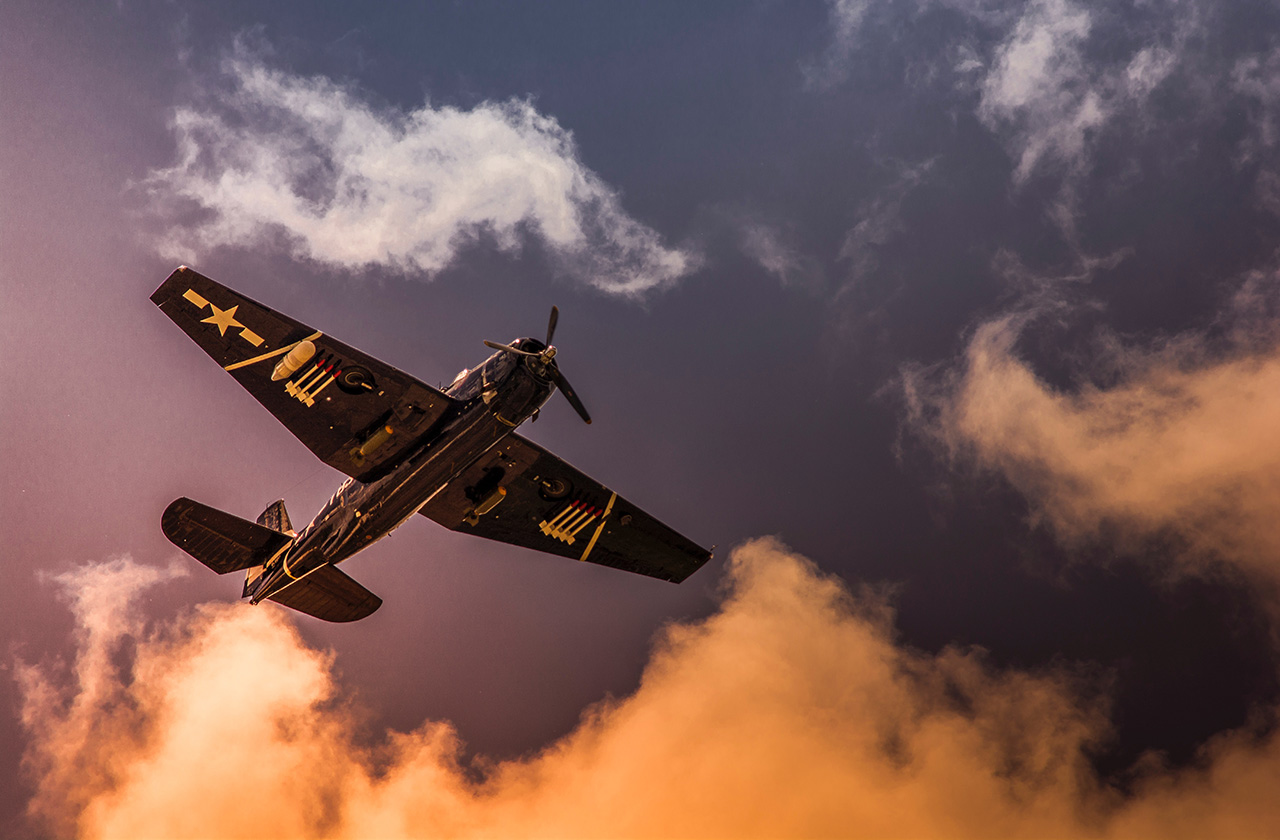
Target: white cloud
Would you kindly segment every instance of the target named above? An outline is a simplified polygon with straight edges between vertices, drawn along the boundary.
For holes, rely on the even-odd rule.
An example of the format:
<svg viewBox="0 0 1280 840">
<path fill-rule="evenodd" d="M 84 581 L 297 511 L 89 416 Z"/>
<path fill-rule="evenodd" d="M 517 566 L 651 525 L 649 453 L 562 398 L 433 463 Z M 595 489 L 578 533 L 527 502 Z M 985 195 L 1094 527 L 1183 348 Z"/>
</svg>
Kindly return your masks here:
<svg viewBox="0 0 1280 840">
<path fill-rule="evenodd" d="M 1146 98 L 1180 66 L 1189 40 L 1203 29 L 1205 14 L 1197 0 L 1154 0 L 1115 7 L 1084 4 L 1071 0 L 1031 0 L 1022 4 L 995 0 L 886 0 L 879 5 L 899 12 L 884 19 L 894 21 L 895 31 L 873 33 L 872 0 L 830 0 L 828 16 L 832 45 L 809 72 L 810 84 L 821 85 L 845 80 L 852 56 L 873 37 L 902 38 L 901 26 L 913 27 L 927 18 L 944 13 L 950 30 L 948 48 L 926 68 L 913 70 L 913 78 L 946 80 L 962 98 L 977 93 L 976 116 L 1005 143 L 1014 159 L 1014 182 L 1020 186 L 1039 171 L 1078 176 L 1087 168 L 1097 135 L 1118 118 L 1142 119 Z M 1090 52 L 1097 31 L 1118 39 L 1121 48 Z M 1129 14 L 1144 15 L 1141 23 L 1128 24 L 1125 19 Z"/>
<path fill-rule="evenodd" d="M 1066 0 L 1034 0 L 997 51 L 994 65 L 984 81 L 978 115 L 990 128 L 1010 133 L 1017 160 L 1014 173 L 1015 182 L 1024 182 L 1039 165 L 1052 160 L 1076 169 L 1083 163 L 1089 133 L 1101 126 L 1109 114 L 1104 95 L 1080 51 L 1091 29 L 1091 13 Z"/>
<path fill-rule="evenodd" d="M 976 116 L 1003 144 L 1013 160 L 1013 185 L 1020 188 L 1037 175 L 1056 179 L 1059 189 L 1044 209 L 1077 254 L 1085 255 L 1077 226 L 1079 208 L 1094 170 L 1095 154 L 1102 138 L 1127 137 L 1126 144 L 1134 147 L 1143 137 L 1159 137 L 1160 129 L 1150 104 L 1152 95 L 1176 70 L 1188 62 L 1187 44 L 1202 28 L 1202 13 L 1194 0 L 1156 0 L 1161 14 L 1149 28 L 1124 22 L 1123 15 L 1133 10 L 1079 4 L 1070 0 L 1031 0 L 995 49 L 979 88 Z M 1099 42 L 1114 38 L 1122 47 Z"/>
<path fill-rule="evenodd" d="M 666 246 L 657 232 L 625 214 L 617 193 L 582 163 L 571 133 L 523 99 L 483 103 L 468 110 L 428 104 L 408 112 L 372 106 L 351 89 L 319 77 L 304 78 L 273 70 L 242 50 L 225 64 L 234 89 L 210 94 L 209 101 L 177 109 L 173 121 L 180 152 L 176 165 L 150 173 L 147 183 L 154 197 L 172 214 L 184 205 L 197 220 L 171 229 L 162 247 L 171 255 L 189 259 L 193 250 L 225 245 L 250 246 L 283 234 L 296 255 L 351 269 L 375 264 L 431 274 L 451 265 L 464 245 L 486 236 L 507 252 L 519 251 L 528 235 L 539 237 L 562 273 L 609 293 L 635 296 L 673 283 L 695 268 L 695 255 Z"/>
</svg>

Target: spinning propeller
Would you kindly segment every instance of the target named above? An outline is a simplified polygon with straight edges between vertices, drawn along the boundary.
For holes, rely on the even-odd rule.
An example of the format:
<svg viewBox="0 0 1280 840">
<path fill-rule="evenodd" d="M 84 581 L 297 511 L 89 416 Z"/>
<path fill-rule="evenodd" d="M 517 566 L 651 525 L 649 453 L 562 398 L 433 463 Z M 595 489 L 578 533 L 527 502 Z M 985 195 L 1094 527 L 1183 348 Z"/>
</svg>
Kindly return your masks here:
<svg viewBox="0 0 1280 840">
<path fill-rule="evenodd" d="M 558 307 L 552 306 L 544 349 L 539 352 L 534 352 L 486 340 L 484 344 L 490 348 L 514 355 L 528 357 L 535 373 L 547 376 L 570 403 L 574 409 L 588 425 L 592 422 L 589 414 L 571 386 L 559 369 L 555 359 L 558 350 L 551 344 L 558 320 Z"/>
</svg>

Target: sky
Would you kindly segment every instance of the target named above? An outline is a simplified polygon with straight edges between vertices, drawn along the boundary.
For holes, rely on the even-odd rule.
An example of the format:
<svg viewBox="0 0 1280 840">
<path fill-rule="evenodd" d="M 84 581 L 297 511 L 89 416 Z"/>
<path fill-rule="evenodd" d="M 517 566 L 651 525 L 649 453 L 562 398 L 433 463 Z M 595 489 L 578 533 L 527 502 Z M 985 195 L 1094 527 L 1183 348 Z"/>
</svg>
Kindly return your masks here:
<svg viewBox="0 0 1280 840">
<path fill-rule="evenodd" d="M 811 836 L 938 837 L 1272 837 L 1280 830 L 1280 300 L 1280 9 L 1267 2 L 1192 0 L 842 0 L 616 4 L 9 1 L 0 6 L 0 566 L 0 835 L 19 837 Z M 595 419 L 588 428 L 557 398 L 524 433 L 717 554 L 681 586 L 456 535 L 426 520 L 410 522 L 343 568 L 385 601 L 370 619 L 344 626 L 237 599 L 240 583 L 214 575 L 163 539 L 160 513 L 182 495 L 249 519 L 278 498 L 304 523 L 341 482 L 157 311 L 147 296 L 181 263 L 435 385 L 489 355 L 481 341 L 542 335 L 551 305 L 559 306 L 558 361 Z"/>
</svg>

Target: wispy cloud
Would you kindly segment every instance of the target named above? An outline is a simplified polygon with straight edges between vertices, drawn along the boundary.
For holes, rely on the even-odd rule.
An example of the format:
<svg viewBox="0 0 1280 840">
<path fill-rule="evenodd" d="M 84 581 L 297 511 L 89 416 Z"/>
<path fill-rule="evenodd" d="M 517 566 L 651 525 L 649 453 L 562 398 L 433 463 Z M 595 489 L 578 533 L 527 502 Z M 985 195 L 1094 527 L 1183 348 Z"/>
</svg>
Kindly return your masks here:
<svg viewBox="0 0 1280 840">
<path fill-rule="evenodd" d="M 666 246 L 658 233 L 624 212 L 618 193 L 583 163 L 570 132 L 525 99 L 486 102 L 469 109 L 426 104 L 409 112 L 371 105 L 354 89 L 321 77 L 301 77 L 271 68 L 243 47 L 224 63 L 226 87 L 209 91 L 201 102 L 178 108 L 172 118 L 180 155 L 174 166 L 151 172 L 145 185 L 168 217 L 192 220 L 171 228 L 161 246 L 169 255 L 189 259 L 192 253 L 222 245 L 253 246 L 283 239 L 295 255 L 346 268 L 380 265 L 430 275 L 455 262 L 461 249 L 482 238 L 506 252 L 519 252 L 528 237 L 540 239 L 561 273 L 609 293 L 634 296 L 674 283 L 692 270 L 697 260 L 692 252 Z"/>
<path fill-rule="evenodd" d="M 823 287 L 825 281 L 824 273 L 819 260 L 804 251 L 794 243 L 794 231 L 756 219 L 743 219 L 735 222 L 743 253 L 780 281 L 783 285 L 815 289 Z"/>
<path fill-rule="evenodd" d="M 841 248 L 840 258 L 850 264 L 850 282 L 855 284 L 873 271 L 878 265 L 878 250 L 897 234 L 906 230 L 900 217 L 903 201 L 925 179 L 937 160 L 931 159 L 912 166 L 900 165 L 895 179 L 877 195 L 860 208 L 858 221 L 847 234 Z"/>
<path fill-rule="evenodd" d="M 821 88 L 844 81 L 847 70 L 847 65 L 859 43 L 864 21 L 875 0 L 827 0 L 831 41 L 824 54 L 804 67 L 805 80 L 810 87 Z"/>
<path fill-rule="evenodd" d="M 925 68 L 912 69 L 910 78 L 951 86 L 957 106 L 972 107 L 976 116 L 1006 146 L 1012 158 L 1014 184 L 1020 187 L 1037 174 L 1072 179 L 1087 172 L 1102 133 L 1122 126 L 1128 130 L 1148 119 L 1145 110 L 1149 96 L 1186 62 L 1188 43 L 1204 30 L 1206 14 L 1197 0 L 1157 0 L 1102 8 L 1069 0 L 1031 0 L 1022 4 L 993 0 L 886 0 L 880 3 L 834 0 L 828 4 L 832 46 L 810 72 L 810 80 L 843 81 L 853 56 L 873 39 L 906 39 L 911 29 L 945 25 L 947 47 Z"/>
<path fill-rule="evenodd" d="M 1274 215 L 1280 216 L 1280 163 L 1277 159 L 1277 153 L 1280 149 L 1280 47 L 1275 47 L 1266 53 L 1246 56 L 1237 61 L 1232 71 L 1231 90 L 1243 100 L 1243 108 L 1249 119 L 1251 129 L 1242 141 L 1238 156 L 1240 166 L 1256 169 L 1256 196 L 1259 205 Z"/>
<path fill-rule="evenodd" d="M 1270 788 L 1280 768 L 1277 739 L 1227 735 L 1209 747 L 1202 770 L 1140 773 L 1135 796 L 1126 800 L 1094 779 L 1084 753 L 1109 730 L 1099 704 L 1083 696 L 1069 673 L 993 669 L 979 651 L 951 648 L 928 655 L 894 642 L 891 611 L 875 593 L 855 594 L 776 542 L 762 539 L 733 552 L 723 604 L 712 617 L 666 629 L 634 694 L 587 709 L 576 730 L 533 757 L 469 766 L 458 734 L 446 723 L 428 723 L 369 748 L 357 745 L 358 715 L 337 691 L 328 657 L 306 646 L 274 607 L 205 605 L 175 625 L 146 635 L 127 624 L 99 623 L 82 609 L 87 603 L 127 598 L 122 582 L 144 583 L 149 573 L 129 563 L 63 580 L 80 610 L 82 653 L 73 665 L 79 687 L 108 680 L 119 703 L 80 703 L 81 713 L 38 704 L 28 692 L 27 717 L 39 790 L 33 813 L 53 820 L 58 833 L 93 838 L 154 836 L 509 837 L 767 836 L 1014 837 L 1263 836 L 1280 825 Z M 86 651 L 115 643 L 131 631 L 137 646 L 133 666 L 121 674 Z M 34 668 L 27 687 L 52 680 Z"/>
<path fill-rule="evenodd" d="M 1080 50 L 1093 24 L 1089 11 L 1066 0 L 1033 0 L 997 52 L 995 62 L 983 84 L 978 116 L 990 127 L 1008 132 L 1017 154 L 1014 181 L 1023 183 L 1039 165 L 1053 160 L 1075 169 L 1082 165 L 1088 134 L 1101 126 L 1109 114 L 1105 98 Z"/>
</svg>

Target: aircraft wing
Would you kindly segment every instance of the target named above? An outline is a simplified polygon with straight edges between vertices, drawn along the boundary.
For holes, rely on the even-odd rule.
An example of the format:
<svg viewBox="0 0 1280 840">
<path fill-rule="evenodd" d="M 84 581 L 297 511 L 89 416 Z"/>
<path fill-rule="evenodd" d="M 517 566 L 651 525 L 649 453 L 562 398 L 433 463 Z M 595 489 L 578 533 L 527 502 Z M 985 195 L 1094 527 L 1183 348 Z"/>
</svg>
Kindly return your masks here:
<svg viewBox="0 0 1280 840">
<path fill-rule="evenodd" d="M 361 481 L 375 480 L 400 462 L 411 445 L 431 429 L 454 404 L 450 397 L 403 372 L 242 295 L 184 266 L 177 269 L 151 296 L 151 300 L 317 456 L 331 466 Z"/>
<path fill-rule="evenodd" d="M 678 583 L 700 568 L 712 554 L 543 448 L 513 432 L 431 499 L 419 512 L 450 529 L 574 559 L 592 562 Z"/>
</svg>

